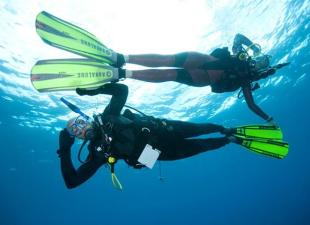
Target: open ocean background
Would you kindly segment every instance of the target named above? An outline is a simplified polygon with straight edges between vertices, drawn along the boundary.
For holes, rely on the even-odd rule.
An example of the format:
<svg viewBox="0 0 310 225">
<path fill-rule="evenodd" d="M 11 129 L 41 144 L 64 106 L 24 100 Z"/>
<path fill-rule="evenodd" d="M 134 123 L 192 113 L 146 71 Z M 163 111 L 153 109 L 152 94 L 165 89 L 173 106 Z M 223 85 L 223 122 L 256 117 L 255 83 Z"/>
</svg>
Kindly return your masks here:
<svg viewBox="0 0 310 225">
<path fill-rule="evenodd" d="M 0 0 L 0 154 L 0 225 L 47 225 L 124 224 L 175 225 L 201 224 L 220 225 L 310 225 L 310 149 L 307 143 L 310 139 L 310 96 L 309 92 L 310 50 L 310 4 L 309 0 L 255 0 L 251 1 L 241 0 L 112 0 L 88 0 L 44 1 Z M 255 92 L 255 100 L 266 112 L 273 116 L 284 132 L 285 139 L 290 143 L 290 152 L 285 159 L 279 160 L 252 153 L 239 146 L 231 144 L 221 149 L 184 160 L 160 163 L 164 181 L 159 181 L 159 168 L 139 170 L 130 169 L 122 162 L 117 164 L 116 172 L 124 187 L 123 193 L 112 188 L 108 169 L 102 168 L 86 183 L 73 190 L 66 189 L 60 171 L 59 160 L 56 154 L 58 146 L 58 134 L 68 118 L 75 116 L 58 99 L 64 96 L 89 114 L 102 111 L 109 100 L 109 96 L 79 97 L 73 92 L 39 93 L 32 87 L 29 77 L 30 69 L 40 59 L 75 57 L 74 55 L 44 44 L 35 31 L 35 17 L 42 10 L 80 26 L 94 34 L 105 44 L 116 51 L 126 54 L 156 53 L 167 54 L 188 51 L 210 52 L 217 47 L 231 46 L 235 33 L 243 33 L 255 42 L 260 43 L 264 52 L 273 55 L 272 64 L 288 61 L 292 64 L 271 77 L 260 82 L 262 87 Z M 264 122 L 248 110 L 245 102 L 237 99 L 237 93 L 213 94 L 208 87 L 195 88 L 170 82 L 157 84 L 125 80 L 130 89 L 128 104 L 153 116 L 197 122 L 212 122 L 232 126 Z M 77 153 L 80 143 L 76 141 L 73 152 Z"/>
</svg>

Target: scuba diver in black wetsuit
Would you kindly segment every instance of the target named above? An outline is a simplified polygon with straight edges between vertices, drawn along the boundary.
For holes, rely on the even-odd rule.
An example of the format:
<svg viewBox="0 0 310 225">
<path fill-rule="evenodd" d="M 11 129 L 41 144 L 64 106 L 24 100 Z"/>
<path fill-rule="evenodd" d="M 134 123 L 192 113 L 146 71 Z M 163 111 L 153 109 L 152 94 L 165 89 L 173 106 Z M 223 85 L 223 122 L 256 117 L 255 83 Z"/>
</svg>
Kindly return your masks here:
<svg viewBox="0 0 310 225">
<path fill-rule="evenodd" d="M 231 55 L 227 48 L 219 48 L 215 50 L 209 55 L 203 54 L 196 52 L 186 52 L 173 55 L 157 55 L 153 54 L 139 55 L 130 55 L 126 56 L 118 54 L 117 66 L 120 67 L 125 63 L 129 63 L 152 67 L 178 67 L 171 69 L 158 69 L 138 70 L 134 71 L 128 70 L 121 70 L 120 74 L 120 78 L 128 78 L 151 82 L 159 82 L 174 81 L 196 87 L 211 86 L 212 92 L 219 93 L 237 91 L 240 87 L 250 109 L 256 114 L 262 118 L 267 122 L 272 122 L 273 118 L 265 113 L 260 107 L 255 104 L 252 94 L 253 91 L 259 88 L 259 84 L 251 85 L 257 81 L 263 79 L 273 74 L 282 67 L 288 65 L 288 63 L 281 64 L 271 67 L 270 64 L 270 56 L 261 54 L 261 50 L 259 45 L 255 44 L 243 35 L 237 34 L 234 39 L 233 48 L 232 46 L 233 55 Z M 249 48 L 254 52 L 254 56 L 250 57 L 248 53 Z M 243 45 L 247 46 L 247 49 L 243 49 Z"/>
<path fill-rule="evenodd" d="M 87 180 L 103 165 L 107 163 L 112 166 L 114 173 L 114 164 L 118 159 L 122 159 L 129 165 L 135 168 L 139 168 L 144 167 L 137 160 L 143 150 L 147 144 L 160 151 L 159 160 L 176 160 L 186 158 L 210 150 L 217 149 L 235 140 L 233 136 L 227 136 L 215 138 L 201 139 L 193 139 L 193 137 L 216 132 L 228 135 L 231 130 L 219 125 L 207 123 L 199 124 L 187 122 L 160 119 L 148 116 L 135 114 L 128 109 L 122 114 L 121 113 L 127 98 L 128 92 L 127 86 L 119 83 L 109 83 L 95 90 L 76 89 L 79 95 L 88 95 L 107 94 L 112 95 L 111 101 L 105 109 L 103 113 L 95 116 L 93 123 L 89 122 L 81 117 L 74 118 L 68 121 L 67 128 L 62 130 L 59 137 L 59 150 L 57 151 L 60 158 L 62 174 L 67 187 L 72 188 L 76 187 Z M 88 148 L 89 152 L 86 162 L 81 165 L 78 169 L 74 168 L 71 158 L 71 147 L 74 142 L 74 137 L 85 139 L 84 144 L 89 140 Z"/>
</svg>

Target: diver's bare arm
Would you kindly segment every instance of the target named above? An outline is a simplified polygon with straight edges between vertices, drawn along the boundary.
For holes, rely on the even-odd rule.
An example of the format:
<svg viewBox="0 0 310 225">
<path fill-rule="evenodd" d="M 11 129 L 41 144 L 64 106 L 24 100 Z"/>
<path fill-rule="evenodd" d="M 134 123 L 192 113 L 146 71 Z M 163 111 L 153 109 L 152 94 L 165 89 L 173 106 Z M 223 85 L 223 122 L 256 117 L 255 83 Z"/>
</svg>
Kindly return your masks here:
<svg viewBox="0 0 310 225">
<path fill-rule="evenodd" d="M 247 104 L 250 109 L 256 114 L 268 122 L 269 122 L 273 119 L 264 112 L 262 111 L 260 107 L 256 105 L 253 98 L 250 84 L 247 85 L 242 87 L 243 94 L 245 98 Z"/>
<path fill-rule="evenodd" d="M 71 189 L 76 187 L 88 180 L 104 163 L 104 162 L 97 159 L 95 160 L 91 160 L 83 164 L 76 170 L 73 165 L 70 152 L 69 152 L 61 157 L 60 156 L 61 169 L 62 175 L 67 188 Z"/>
<path fill-rule="evenodd" d="M 249 46 L 247 47 L 251 46 L 250 48 L 255 52 L 259 52 L 259 48 L 258 50 L 257 46 L 253 45 L 253 42 L 245 36 L 239 33 L 235 35 L 234 42 L 232 48 L 233 54 L 235 54 L 235 55 L 241 51 L 242 51 L 243 48 L 242 45 Z"/>
</svg>

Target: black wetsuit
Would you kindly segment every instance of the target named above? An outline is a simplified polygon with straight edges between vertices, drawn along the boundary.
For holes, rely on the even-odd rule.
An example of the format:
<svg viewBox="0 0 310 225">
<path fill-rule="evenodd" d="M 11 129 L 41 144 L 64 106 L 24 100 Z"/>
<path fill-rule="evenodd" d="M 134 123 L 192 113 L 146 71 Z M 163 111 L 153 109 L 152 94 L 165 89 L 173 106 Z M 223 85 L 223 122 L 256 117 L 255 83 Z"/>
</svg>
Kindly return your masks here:
<svg viewBox="0 0 310 225">
<path fill-rule="evenodd" d="M 207 123 L 200 124 L 178 121 L 166 120 L 135 114 L 128 110 L 121 114 L 121 111 L 126 101 L 128 93 L 128 89 L 126 85 L 115 83 L 107 84 L 96 90 L 88 91 L 78 91 L 79 94 L 95 95 L 98 94 L 107 94 L 112 95 L 111 101 L 101 116 L 104 125 L 103 128 L 109 135 L 112 140 L 109 146 L 109 153 L 119 159 L 123 159 L 131 166 L 135 168 L 141 168 L 138 164 L 137 160 L 145 146 L 149 143 L 152 147 L 162 151 L 158 160 L 174 160 L 186 158 L 206 151 L 219 148 L 230 142 L 227 137 L 200 139 L 192 138 L 205 134 L 217 132 L 223 132 L 224 128 L 223 126 Z M 88 147 L 91 154 L 88 161 L 81 165 L 76 171 L 73 166 L 69 149 L 63 150 L 58 151 L 66 153 L 60 154 L 62 175 L 68 188 L 73 188 L 84 182 L 92 176 L 98 168 L 107 162 L 107 154 L 103 151 L 99 152 L 95 150 L 101 142 L 102 133 L 91 141 Z"/>
</svg>

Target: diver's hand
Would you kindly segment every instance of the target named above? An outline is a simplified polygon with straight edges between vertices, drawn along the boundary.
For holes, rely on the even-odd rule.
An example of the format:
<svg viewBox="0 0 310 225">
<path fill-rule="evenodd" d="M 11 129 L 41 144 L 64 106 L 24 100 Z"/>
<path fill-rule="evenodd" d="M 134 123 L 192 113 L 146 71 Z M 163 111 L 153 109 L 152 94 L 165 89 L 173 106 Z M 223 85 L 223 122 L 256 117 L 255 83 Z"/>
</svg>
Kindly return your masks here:
<svg viewBox="0 0 310 225">
<path fill-rule="evenodd" d="M 75 139 L 73 138 L 75 137 L 71 137 L 68 131 L 64 127 L 64 129 L 60 131 L 59 138 L 59 150 L 57 152 L 59 156 L 60 157 L 65 154 L 65 153 L 70 152 L 71 147 L 73 144 Z"/>
<path fill-rule="evenodd" d="M 223 127 L 223 130 L 219 132 L 222 134 L 226 135 L 227 136 L 231 136 L 233 133 L 233 129 L 231 128 L 227 128 Z"/>
<path fill-rule="evenodd" d="M 261 52 L 260 46 L 259 48 L 257 44 L 255 44 L 251 46 L 252 51 L 253 49 L 254 56 L 258 56 Z"/>
<path fill-rule="evenodd" d="M 267 124 L 275 126 L 278 126 L 272 117 L 270 117 L 266 120 Z"/>
</svg>

